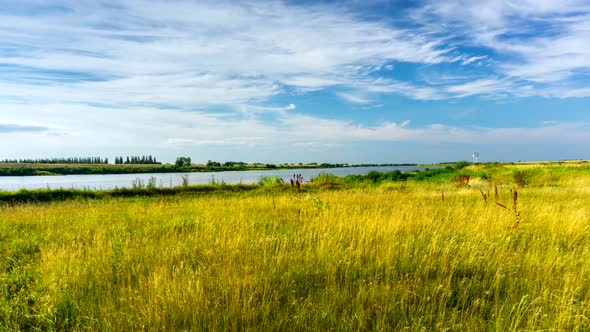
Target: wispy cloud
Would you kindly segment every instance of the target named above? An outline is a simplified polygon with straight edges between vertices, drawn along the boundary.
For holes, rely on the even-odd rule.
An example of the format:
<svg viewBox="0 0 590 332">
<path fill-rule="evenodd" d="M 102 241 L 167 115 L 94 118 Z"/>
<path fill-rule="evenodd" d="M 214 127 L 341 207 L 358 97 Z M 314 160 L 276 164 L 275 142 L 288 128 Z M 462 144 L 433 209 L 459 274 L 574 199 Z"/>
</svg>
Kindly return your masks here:
<svg viewBox="0 0 590 332">
<path fill-rule="evenodd" d="M 117 103 L 154 102 L 195 107 L 214 104 L 229 105 L 261 101 L 281 93 L 280 85 L 319 89 L 338 84 L 345 84 L 363 77 L 366 66 L 376 66 L 392 61 L 405 61 L 428 64 L 449 61 L 448 49 L 438 41 L 425 36 L 394 28 L 383 23 L 363 21 L 349 12 L 322 5 L 308 6 L 290 6 L 281 2 L 266 2 L 263 7 L 257 2 L 193 2 L 177 1 L 161 2 L 125 1 L 117 6 L 64 1 L 53 10 L 40 10 L 28 15 L 6 13 L 0 16 L 0 40 L 10 41 L 7 47 L 11 52 L 0 52 L 0 64 L 21 73 L 18 81 L 6 80 L 3 84 L 3 95 L 31 98 L 21 90 L 29 90 L 33 84 L 39 98 L 65 99 L 91 103 L 107 100 Z M 38 83 L 47 83 L 47 73 L 68 73 L 78 78 L 68 82 L 56 81 L 41 88 Z M 39 2 L 28 2 L 25 7 L 35 7 Z"/>
<path fill-rule="evenodd" d="M 491 144 L 516 139 L 529 142 L 589 140 L 587 121 L 573 121 L 563 116 L 560 122 L 516 127 L 494 123 L 465 125 L 454 116 L 419 119 L 421 112 L 410 113 L 411 105 L 423 109 L 473 99 L 486 102 L 540 96 L 547 98 L 590 98 L 590 4 L 580 0 L 551 1 L 499 0 L 480 2 L 461 0 L 424 1 L 396 11 L 392 18 L 380 12 L 365 16 L 364 2 L 298 4 L 285 1 L 156 1 L 124 0 L 115 4 L 106 2 L 25 0 L 2 10 L 0 24 L 0 135 L 12 138 L 19 135 L 18 146 L 42 145 L 50 148 L 140 149 L 254 147 L 277 146 L 327 148 L 354 142 L 434 142 Z M 325 103 L 335 97 L 345 102 L 342 110 L 326 109 Z M 454 109 L 456 115 L 466 110 Z"/>
<path fill-rule="evenodd" d="M 351 93 L 349 93 L 341 92 L 336 94 L 342 99 L 348 102 L 356 104 L 366 104 L 370 102 L 370 100 L 359 95 L 358 95 Z"/>
<path fill-rule="evenodd" d="M 6 123 L 0 123 L 0 133 L 15 133 L 32 132 L 36 133 L 37 132 L 44 132 L 49 131 L 50 128 L 42 126 L 28 125 L 22 125 Z"/>
<path fill-rule="evenodd" d="M 586 1 L 571 0 L 563 1 L 544 0 L 540 1 L 520 0 L 511 1 L 497 0 L 481 2 L 473 1 L 446 1 L 428 1 L 428 5 L 413 10 L 414 19 L 429 23 L 425 29 L 439 32 L 451 37 L 456 45 L 482 47 L 495 51 L 493 62 L 496 73 L 516 80 L 524 80 L 540 84 L 539 88 L 554 89 L 555 93 L 562 92 L 564 83 L 570 88 L 578 88 L 576 82 L 567 80 L 578 75 L 587 75 L 590 70 L 590 34 L 590 4 Z M 471 63 L 483 56 L 468 58 L 464 63 Z"/>
</svg>

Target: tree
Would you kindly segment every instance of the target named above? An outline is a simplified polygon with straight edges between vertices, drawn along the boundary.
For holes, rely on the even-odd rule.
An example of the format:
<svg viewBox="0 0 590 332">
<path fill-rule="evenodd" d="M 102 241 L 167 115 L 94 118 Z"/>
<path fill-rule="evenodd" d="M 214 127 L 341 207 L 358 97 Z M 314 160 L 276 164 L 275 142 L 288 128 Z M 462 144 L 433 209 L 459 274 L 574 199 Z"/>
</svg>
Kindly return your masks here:
<svg viewBox="0 0 590 332">
<path fill-rule="evenodd" d="M 190 167 L 192 162 L 190 157 L 179 157 L 176 159 L 175 166 L 178 167 Z"/>
<path fill-rule="evenodd" d="M 221 167 L 221 163 L 219 162 L 208 160 L 207 165 L 208 168 L 217 167 Z"/>
</svg>

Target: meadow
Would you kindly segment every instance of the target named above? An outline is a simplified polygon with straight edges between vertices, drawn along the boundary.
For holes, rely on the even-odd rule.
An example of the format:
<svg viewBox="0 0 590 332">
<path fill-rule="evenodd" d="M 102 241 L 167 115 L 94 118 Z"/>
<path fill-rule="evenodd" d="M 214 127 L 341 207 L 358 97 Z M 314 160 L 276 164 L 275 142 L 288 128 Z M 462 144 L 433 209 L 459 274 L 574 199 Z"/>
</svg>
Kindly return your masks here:
<svg viewBox="0 0 590 332">
<path fill-rule="evenodd" d="M 185 189 L 168 195 L 155 191 L 102 196 L 66 195 L 43 200 L 13 199 L 17 193 L 5 193 L 0 208 L 0 330 L 89 330 L 93 331 L 174 330 L 406 330 L 410 331 L 433 330 L 590 330 L 590 167 L 585 163 L 562 164 L 480 165 L 459 169 L 431 170 L 408 177 L 397 173 L 338 178 L 325 174 L 298 191 L 285 184 L 268 181 L 242 189 L 221 185 L 209 190 Z"/>
</svg>

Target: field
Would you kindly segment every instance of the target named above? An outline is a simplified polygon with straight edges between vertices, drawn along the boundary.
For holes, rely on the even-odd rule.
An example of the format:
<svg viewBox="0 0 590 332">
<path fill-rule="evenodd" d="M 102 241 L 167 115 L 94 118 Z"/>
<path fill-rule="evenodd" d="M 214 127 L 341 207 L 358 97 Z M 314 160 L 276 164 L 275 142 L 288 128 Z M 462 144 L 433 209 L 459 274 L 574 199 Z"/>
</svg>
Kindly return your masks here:
<svg viewBox="0 0 590 332">
<path fill-rule="evenodd" d="M 362 179 L 352 184 L 327 176 L 295 193 L 288 185 L 272 184 L 249 190 L 225 190 L 190 192 L 167 195 L 65 199 L 41 203 L 0 203 L 0 212 L 0 330 L 90 330 L 94 331 L 165 330 L 412 330 L 589 330 L 590 322 L 590 168 L 584 162 L 567 165 L 490 165 L 472 166 L 462 172 L 470 176 L 468 184 L 458 178 L 459 171 L 418 180 L 395 181 Z"/>
</svg>

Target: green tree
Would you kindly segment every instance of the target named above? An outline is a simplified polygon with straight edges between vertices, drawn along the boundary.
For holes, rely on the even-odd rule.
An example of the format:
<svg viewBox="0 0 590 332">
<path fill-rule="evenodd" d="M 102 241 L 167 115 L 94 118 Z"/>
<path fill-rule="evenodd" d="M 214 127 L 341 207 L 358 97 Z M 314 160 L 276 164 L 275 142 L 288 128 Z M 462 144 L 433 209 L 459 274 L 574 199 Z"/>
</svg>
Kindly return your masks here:
<svg viewBox="0 0 590 332">
<path fill-rule="evenodd" d="M 192 162 L 190 157 L 179 157 L 176 159 L 175 166 L 178 167 L 190 167 Z"/>
</svg>

